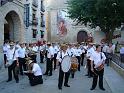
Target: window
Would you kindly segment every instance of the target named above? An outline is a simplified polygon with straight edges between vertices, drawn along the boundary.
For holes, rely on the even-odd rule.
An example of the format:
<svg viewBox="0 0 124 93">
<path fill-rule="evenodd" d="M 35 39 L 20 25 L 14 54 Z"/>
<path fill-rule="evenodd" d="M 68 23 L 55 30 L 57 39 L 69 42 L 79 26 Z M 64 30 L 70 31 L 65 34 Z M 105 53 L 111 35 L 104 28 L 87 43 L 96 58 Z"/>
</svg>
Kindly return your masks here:
<svg viewBox="0 0 124 93">
<path fill-rule="evenodd" d="M 37 34 L 37 30 L 35 29 L 33 29 L 33 38 L 36 38 Z"/>
<path fill-rule="evenodd" d="M 45 37 L 44 36 L 44 31 L 41 31 L 41 38 Z"/>
</svg>

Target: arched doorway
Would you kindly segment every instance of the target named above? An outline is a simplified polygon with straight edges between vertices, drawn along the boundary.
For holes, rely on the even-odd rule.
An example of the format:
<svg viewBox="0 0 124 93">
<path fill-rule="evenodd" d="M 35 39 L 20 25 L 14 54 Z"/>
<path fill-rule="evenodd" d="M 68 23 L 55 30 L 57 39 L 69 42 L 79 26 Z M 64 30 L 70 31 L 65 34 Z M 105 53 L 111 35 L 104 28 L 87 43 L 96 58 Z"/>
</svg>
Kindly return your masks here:
<svg viewBox="0 0 124 93">
<path fill-rule="evenodd" d="M 20 32 L 21 23 L 20 19 L 18 15 L 15 11 L 11 11 L 8 13 L 7 14 L 5 17 L 4 26 L 4 40 L 9 40 L 18 41 L 20 38 L 20 34 L 21 30 Z"/>
<path fill-rule="evenodd" d="M 85 42 L 87 41 L 88 37 L 88 35 L 86 31 L 82 30 L 78 32 L 77 37 L 77 41 L 78 43 Z"/>
</svg>

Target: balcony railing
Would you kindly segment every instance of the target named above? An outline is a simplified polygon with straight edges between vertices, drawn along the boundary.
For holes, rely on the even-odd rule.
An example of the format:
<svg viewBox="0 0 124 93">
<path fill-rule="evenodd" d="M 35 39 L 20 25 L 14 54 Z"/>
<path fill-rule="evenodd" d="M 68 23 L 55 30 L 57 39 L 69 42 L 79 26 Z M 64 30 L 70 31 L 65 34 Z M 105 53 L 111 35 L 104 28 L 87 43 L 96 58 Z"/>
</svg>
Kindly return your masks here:
<svg viewBox="0 0 124 93">
<path fill-rule="evenodd" d="M 9 2 L 12 2 L 14 0 L 0 0 L 0 6 L 4 5 Z"/>
<path fill-rule="evenodd" d="M 42 21 L 41 23 L 41 27 L 45 27 L 45 21 Z"/>
<path fill-rule="evenodd" d="M 33 18 L 32 23 L 32 25 L 38 25 L 38 18 Z"/>
<path fill-rule="evenodd" d="M 37 0 L 33 0 L 32 5 L 36 7 L 38 7 L 38 1 Z"/>
</svg>

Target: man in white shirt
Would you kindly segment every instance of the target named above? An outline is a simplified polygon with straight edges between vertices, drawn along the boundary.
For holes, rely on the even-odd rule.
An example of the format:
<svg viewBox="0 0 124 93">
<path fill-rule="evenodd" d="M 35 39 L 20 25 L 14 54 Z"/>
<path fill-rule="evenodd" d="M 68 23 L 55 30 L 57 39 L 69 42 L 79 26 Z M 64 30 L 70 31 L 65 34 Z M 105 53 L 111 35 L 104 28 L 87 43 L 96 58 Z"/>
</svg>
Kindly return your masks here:
<svg viewBox="0 0 124 93">
<path fill-rule="evenodd" d="M 56 69 L 56 65 L 57 59 L 56 59 L 58 51 L 59 53 L 59 49 L 57 45 L 58 44 L 53 44 L 54 54 L 54 59 L 53 57 L 54 65 L 54 71 Z"/>
<path fill-rule="evenodd" d="M 11 81 L 12 79 L 12 72 L 13 70 L 13 74 L 17 84 L 19 81 L 18 72 L 17 74 L 15 70 L 16 66 L 19 66 L 18 57 L 18 51 L 15 49 L 14 44 L 12 41 L 10 44 L 10 50 L 9 48 L 6 54 L 7 58 L 7 63 L 6 64 L 10 63 L 8 64 L 10 64 L 8 68 L 8 78 L 7 82 Z"/>
<path fill-rule="evenodd" d="M 48 45 L 47 56 L 47 60 L 46 67 L 46 71 L 44 75 L 47 75 L 52 76 L 52 63 L 54 54 L 54 50 L 53 47 L 52 47 L 50 42 L 48 42 L 47 47 Z"/>
<path fill-rule="evenodd" d="M 78 71 L 80 71 L 80 67 L 81 57 L 82 52 L 79 46 L 80 46 L 79 44 L 75 45 L 76 49 L 75 47 L 74 54 L 78 60 L 78 64 L 79 62 L 78 67 Z"/>
<path fill-rule="evenodd" d="M 70 85 L 68 85 L 69 75 L 70 77 L 70 71 L 66 72 L 63 72 L 62 70 L 61 63 L 63 58 L 68 55 L 67 49 L 67 45 L 63 44 L 61 46 L 61 50 L 60 51 L 57 55 L 57 59 L 60 65 L 59 73 L 58 86 L 58 87 L 61 91 L 62 88 L 64 76 L 65 74 L 65 78 L 64 85 L 66 87 L 70 87 Z"/>
<path fill-rule="evenodd" d="M 24 47 L 24 46 L 23 42 L 21 45 L 20 43 L 20 48 L 18 49 L 19 59 L 19 64 L 20 74 L 23 75 L 23 70 L 26 71 L 26 62 L 25 58 L 26 54 L 26 51 Z"/>
<path fill-rule="evenodd" d="M 90 43 L 88 45 L 86 57 L 87 57 L 87 70 L 88 68 L 87 75 L 85 75 L 89 77 L 87 78 L 91 78 L 93 75 L 92 76 L 91 66 L 91 62 L 90 58 L 93 54 L 94 56 L 94 51 L 95 51 L 93 47 L 93 45 L 94 44 Z"/>
<path fill-rule="evenodd" d="M 103 86 L 103 79 L 104 69 L 104 65 L 106 58 L 103 52 L 101 52 L 101 46 L 99 45 L 96 46 L 96 51 L 93 53 L 95 54 L 90 57 L 91 63 L 91 71 L 93 72 L 94 76 L 93 77 L 93 81 L 91 90 L 94 90 L 96 87 L 98 78 L 99 76 L 99 88 L 104 91 L 105 90 Z"/>
<path fill-rule="evenodd" d="M 40 63 L 45 63 L 43 61 L 45 54 L 46 50 L 45 52 L 45 47 L 42 43 L 39 48 L 40 52 Z"/>
<path fill-rule="evenodd" d="M 37 59 L 38 47 L 36 44 L 33 44 L 33 48 L 31 49 L 36 53 L 33 55 L 33 59 L 35 63 L 37 62 L 36 57 Z"/>
<path fill-rule="evenodd" d="M 120 54 L 121 62 L 124 63 L 124 45 L 122 45 L 122 47 L 120 49 Z"/>
<path fill-rule="evenodd" d="M 28 64 L 29 68 L 32 68 L 27 71 L 24 73 L 28 76 L 30 84 L 32 86 L 34 86 L 39 84 L 43 84 L 42 73 L 42 71 L 40 67 L 37 63 L 35 63 L 31 60 L 29 60 Z"/>
<path fill-rule="evenodd" d="M 5 41 L 3 45 L 3 49 L 4 57 L 4 66 L 6 63 L 7 59 L 6 54 L 8 50 L 10 47 L 9 42 L 7 41 Z"/>
</svg>

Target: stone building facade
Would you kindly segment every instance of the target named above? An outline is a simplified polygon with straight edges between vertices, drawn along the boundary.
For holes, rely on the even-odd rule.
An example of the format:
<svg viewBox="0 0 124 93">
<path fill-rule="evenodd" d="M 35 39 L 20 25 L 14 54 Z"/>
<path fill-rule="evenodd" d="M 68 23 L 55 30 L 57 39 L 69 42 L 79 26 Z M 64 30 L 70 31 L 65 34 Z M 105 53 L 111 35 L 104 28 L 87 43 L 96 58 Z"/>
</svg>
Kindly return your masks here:
<svg viewBox="0 0 124 93">
<path fill-rule="evenodd" d="M 66 20 L 67 33 L 68 34 L 62 37 L 59 35 L 58 34 L 58 22 L 57 24 L 58 16 L 57 18 L 58 14 L 58 11 L 65 11 L 67 10 L 67 6 L 66 4 L 67 0 L 47 0 L 46 3 L 45 7 L 46 5 L 46 33 L 47 41 L 56 42 L 78 42 L 85 41 L 85 37 L 86 38 L 90 36 L 94 38 L 92 38 L 93 40 L 93 42 L 98 43 L 100 43 L 103 38 L 105 38 L 105 34 L 102 32 L 100 30 L 97 26 L 96 29 L 91 29 L 89 25 L 85 26 L 83 25 L 79 25 L 75 26 L 75 23 L 69 18 L 64 19 Z M 80 40 L 81 39 L 83 40 Z"/>
<path fill-rule="evenodd" d="M 0 59 L 0 67 L 1 66 L 3 62 L 3 57 L 2 47 L 4 40 L 11 39 L 9 40 L 20 41 L 22 42 L 26 40 L 25 39 L 24 32 L 25 34 L 24 26 L 25 28 L 23 20 L 24 8 L 23 1 L 21 0 L 0 0 L 0 58 L 1 60 L 2 59 L 1 61 Z"/>
<path fill-rule="evenodd" d="M 44 0 L 24 0 L 24 4 L 25 8 L 24 15 L 25 16 L 24 19 L 26 31 L 26 35 L 25 39 L 26 37 L 26 42 L 32 42 L 30 43 L 34 42 L 38 42 L 37 41 L 42 39 L 44 38 L 45 26 L 44 14 L 45 10 L 44 5 Z"/>
</svg>

